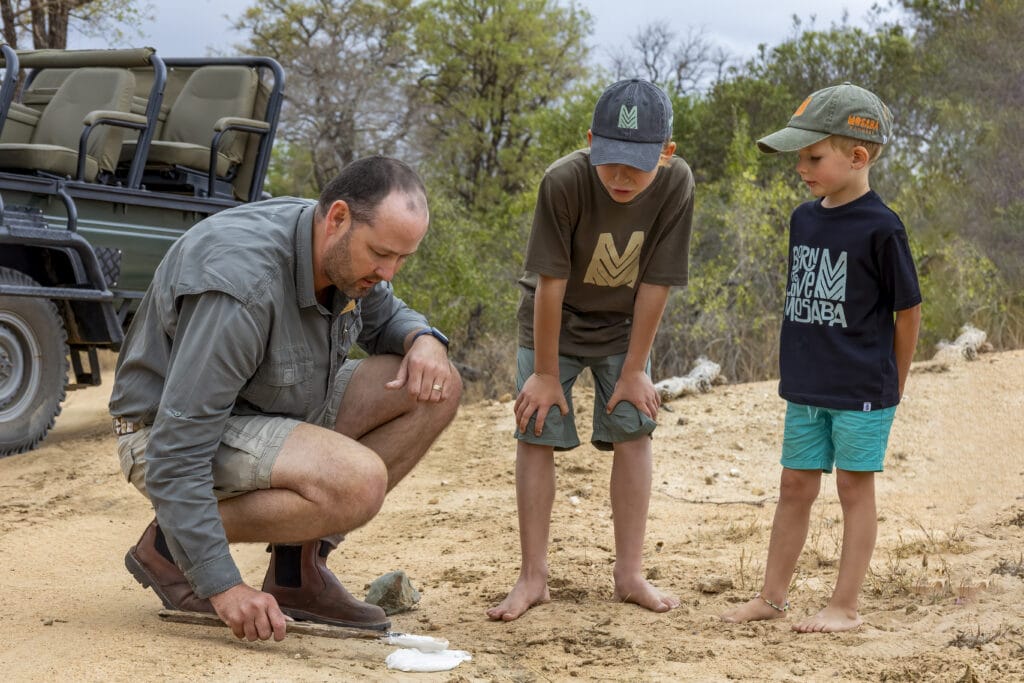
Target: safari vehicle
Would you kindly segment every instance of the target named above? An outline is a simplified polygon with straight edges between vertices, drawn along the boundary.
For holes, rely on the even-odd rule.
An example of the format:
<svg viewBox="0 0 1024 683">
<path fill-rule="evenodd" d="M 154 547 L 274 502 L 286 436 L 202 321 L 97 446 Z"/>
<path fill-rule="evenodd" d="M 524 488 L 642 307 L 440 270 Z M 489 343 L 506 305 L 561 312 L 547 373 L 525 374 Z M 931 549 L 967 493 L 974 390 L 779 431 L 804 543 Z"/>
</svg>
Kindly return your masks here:
<svg viewBox="0 0 1024 683">
<path fill-rule="evenodd" d="M 269 58 L 162 59 L 152 49 L 15 51 L 1 44 L 3 77 L 0 99 L 0 390 L 0 456 L 23 452 L 36 446 L 54 425 L 67 391 L 101 384 L 98 349 L 119 350 L 126 330 L 160 260 L 172 243 L 195 223 L 223 209 L 261 198 L 281 105 L 284 77 L 280 64 Z"/>
</svg>

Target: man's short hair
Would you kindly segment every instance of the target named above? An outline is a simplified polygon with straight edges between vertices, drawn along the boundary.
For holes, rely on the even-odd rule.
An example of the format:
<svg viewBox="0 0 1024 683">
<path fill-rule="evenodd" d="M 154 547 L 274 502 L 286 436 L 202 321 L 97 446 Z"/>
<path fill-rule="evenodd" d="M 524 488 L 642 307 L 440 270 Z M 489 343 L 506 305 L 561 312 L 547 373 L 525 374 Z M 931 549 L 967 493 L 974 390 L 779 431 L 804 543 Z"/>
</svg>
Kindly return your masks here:
<svg viewBox="0 0 1024 683">
<path fill-rule="evenodd" d="M 380 203 L 394 191 L 399 191 L 409 196 L 426 211 L 426 190 L 420 177 L 409 165 L 397 159 L 377 155 L 359 159 L 349 164 L 323 188 L 318 201 L 317 214 L 325 217 L 331 205 L 338 200 L 344 200 L 348 205 L 353 221 L 358 223 L 371 224 Z"/>
</svg>

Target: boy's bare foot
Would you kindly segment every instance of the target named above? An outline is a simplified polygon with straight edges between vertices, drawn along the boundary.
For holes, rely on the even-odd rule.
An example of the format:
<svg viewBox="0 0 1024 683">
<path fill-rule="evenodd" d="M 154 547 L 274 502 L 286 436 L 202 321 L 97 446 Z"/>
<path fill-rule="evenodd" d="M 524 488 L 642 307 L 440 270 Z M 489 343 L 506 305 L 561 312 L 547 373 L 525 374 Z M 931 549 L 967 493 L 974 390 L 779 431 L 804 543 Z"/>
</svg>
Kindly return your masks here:
<svg viewBox="0 0 1024 683">
<path fill-rule="evenodd" d="M 655 612 L 666 612 L 679 606 L 680 602 L 677 597 L 660 591 L 641 576 L 637 575 L 632 577 L 621 579 L 616 578 L 615 582 L 614 599 L 624 602 L 633 603 Z"/>
<path fill-rule="evenodd" d="M 827 606 L 815 615 L 793 625 L 793 630 L 804 633 L 823 632 L 836 632 L 854 629 L 861 625 L 863 621 L 855 610 L 848 610 Z"/>
<path fill-rule="evenodd" d="M 741 605 L 721 615 L 720 620 L 731 623 L 744 623 L 752 621 L 767 620 L 771 620 L 785 617 L 787 612 L 775 608 L 771 606 L 759 595 Z"/>
<path fill-rule="evenodd" d="M 513 621 L 535 605 L 550 602 L 550 596 L 547 584 L 544 578 L 537 580 L 526 579 L 521 575 L 512 589 L 503 601 L 496 606 L 486 611 L 487 616 L 492 620 Z"/>
</svg>

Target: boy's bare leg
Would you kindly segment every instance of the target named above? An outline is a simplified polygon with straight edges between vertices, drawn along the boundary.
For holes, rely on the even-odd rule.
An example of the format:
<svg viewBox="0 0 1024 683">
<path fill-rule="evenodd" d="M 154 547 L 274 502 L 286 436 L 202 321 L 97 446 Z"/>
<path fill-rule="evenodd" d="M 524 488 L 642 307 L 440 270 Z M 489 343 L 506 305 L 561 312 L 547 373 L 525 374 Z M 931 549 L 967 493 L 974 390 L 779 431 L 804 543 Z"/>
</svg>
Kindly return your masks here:
<svg viewBox="0 0 1024 683">
<path fill-rule="evenodd" d="M 550 519 L 555 491 L 555 471 L 552 447 L 527 443 L 519 441 L 517 447 L 516 474 L 516 491 L 522 561 L 520 575 L 515 585 L 503 601 L 485 612 L 490 619 L 509 621 L 516 619 L 534 605 L 551 601 L 547 583 L 548 573 L 547 554 Z"/>
<path fill-rule="evenodd" d="M 650 498 L 652 462 L 652 441 L 647 435 L 633 441 L 616 443 L 610 485 L 610 494 L 613 513 L 616 548 L 616 560 L 614 569 L 615 599 L 636 604 L 656 612 L 664 612 L 679 606 L 679 599 L 656 588 L 647 581 L 643 574 L 643 548 Z"/>
<path fill-rule="evenodd" d="M 856 472 L 836 470 L 837 486 L 844 517 L 844 534 L 836 587 L 827 606 L 815 615 L 794 625 L 793 629 L 800 632 L 831 632 L 848 630 L 858 627 L 863 622 L 857 611 L 858 598 L 862 584 L 869 566 L 877 534 L 877 519 L 873 472 Z"/>
<path fill-rule="evenodd" d="M 780 484 L 780 497 L 774 516 L 763 587 L 759 596 L 721 615 L 723 621 L 734 623 L 774 619 L 784 617 L 786 613 L 769 605 L 767 600 L 782 608 L 786 603 L 789 586 L 808 532 L 811 507 L 819 492 L 821 470 L 798 470 L 783 468 Z"/>
</svg>

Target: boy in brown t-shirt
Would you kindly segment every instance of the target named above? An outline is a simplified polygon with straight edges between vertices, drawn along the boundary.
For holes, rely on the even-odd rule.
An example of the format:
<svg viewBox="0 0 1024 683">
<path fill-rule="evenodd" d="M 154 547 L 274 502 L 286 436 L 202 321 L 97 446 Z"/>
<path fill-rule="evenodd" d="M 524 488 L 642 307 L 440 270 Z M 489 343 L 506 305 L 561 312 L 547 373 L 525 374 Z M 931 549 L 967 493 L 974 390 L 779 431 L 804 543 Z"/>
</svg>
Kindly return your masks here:
<svg viewBox="0 0 1024 683">
<path fill-rule="evenodd" d="M 592 442 L 599 450 L 614 450 L 611 491 L 616 547 L 614 598 L 662 613 L 679 605 L 678 599 L 655 588 L 643 577 L 642 554 L 651 485 L 653 432 L 660 401 L 650 376 L 650 350 L 672 285 L 686 285 L 694 184 L 689 166 L 673 153 L 671 104 L 665 93 L 647 81 L 632 79 L 615 82 L 599 98 L 587 137 L 591 149 L 577 151 L 553 163 L 542 180 L 521 285 L 516 403 L 517 445 L 516 484 L 522 558 L 520 577 L 504 601 L 486 612 L 492 620 L 514 620 L 535 604 L 549 601 L 547 547 L 555 485 L 553 450 L 569 450 L 579 445 L 572 412 L 571 389 L 583 367 L 590 367 L 596 385 Z"/>
</svg>

